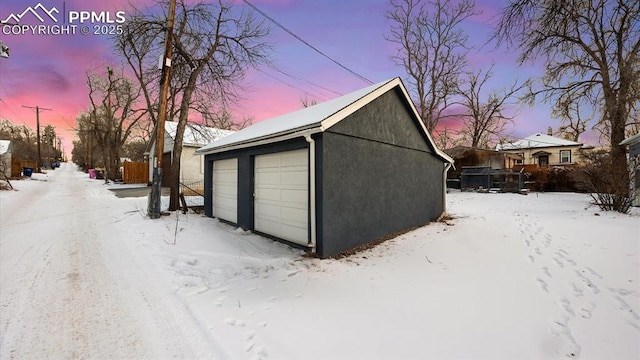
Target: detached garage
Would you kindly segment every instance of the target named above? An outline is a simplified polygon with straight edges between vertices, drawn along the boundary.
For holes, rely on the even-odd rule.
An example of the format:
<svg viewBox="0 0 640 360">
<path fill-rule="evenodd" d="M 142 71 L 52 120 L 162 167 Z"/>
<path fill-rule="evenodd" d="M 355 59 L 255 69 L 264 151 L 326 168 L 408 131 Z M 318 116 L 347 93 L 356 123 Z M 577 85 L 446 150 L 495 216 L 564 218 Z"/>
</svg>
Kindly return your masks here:
<svg viewBox="0 0 640 360">
<path fill-rule="evenodd" d="M 205 211 L 207 215 L 296 246 L 307 248 L 324 258 L 427 223 L 440 217 L 445 211 L 446 173 L 453 160 L 437 148 L 421 121 L 400 78 L 395 78 L 311 107 L 263 121 L 198 149 L 205 157 Z"/>
</svg>

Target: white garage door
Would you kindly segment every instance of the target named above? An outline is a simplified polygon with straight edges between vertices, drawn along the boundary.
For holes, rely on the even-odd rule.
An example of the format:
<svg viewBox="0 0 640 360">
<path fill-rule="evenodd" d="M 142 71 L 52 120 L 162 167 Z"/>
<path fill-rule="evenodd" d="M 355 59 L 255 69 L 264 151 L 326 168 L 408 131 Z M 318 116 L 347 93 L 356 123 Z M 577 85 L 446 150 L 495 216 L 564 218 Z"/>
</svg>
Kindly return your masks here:
<svg viewBox="0 0 640 360">
<path fill-rule="evenodd" d="M 255 158 L 255 189 L 254 224 L 255 230 L 303 245 L 308 245 L 308 153 L 305 149 L 257 156 Z"/>
<path fill-rule="evenodd" d="M 235 223 L 237 223 L 237 157 L 231 159 L 219 160 L 213 162 L 213 216 L 222 219 Z"/>
</svg>

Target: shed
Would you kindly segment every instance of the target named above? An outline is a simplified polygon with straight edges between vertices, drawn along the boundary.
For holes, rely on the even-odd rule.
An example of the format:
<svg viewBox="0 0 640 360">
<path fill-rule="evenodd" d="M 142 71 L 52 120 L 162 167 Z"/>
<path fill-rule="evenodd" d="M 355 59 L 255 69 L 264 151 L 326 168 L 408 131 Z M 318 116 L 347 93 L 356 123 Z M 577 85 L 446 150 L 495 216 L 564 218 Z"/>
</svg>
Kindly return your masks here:
<svg viewBox="0 0 640 360">
<path fill-rule="evenodd" d="M 12 144 L 10 140 L 0 140 L 0 172 L 2 172 L 3 177 L 10 178 L 8 177 L 19 176 L 19 169 L 17 174 L 13 171 L 12 150 Z"/>
<path fill-rule="evenodd" d="M 424 126 L 401 80 L 395 78 L 316 105 L 260 122 L 199 149 L 198 153 L 205 155 L 205 212 L 207 216 L 216 217 L 240 227 L 316 252 L 319 257 L 325 258 L 428 223 L 439 218 L 445 212 L 446 174 L 452 160 L 436 147 L 432 138 Z"/>
</svg>

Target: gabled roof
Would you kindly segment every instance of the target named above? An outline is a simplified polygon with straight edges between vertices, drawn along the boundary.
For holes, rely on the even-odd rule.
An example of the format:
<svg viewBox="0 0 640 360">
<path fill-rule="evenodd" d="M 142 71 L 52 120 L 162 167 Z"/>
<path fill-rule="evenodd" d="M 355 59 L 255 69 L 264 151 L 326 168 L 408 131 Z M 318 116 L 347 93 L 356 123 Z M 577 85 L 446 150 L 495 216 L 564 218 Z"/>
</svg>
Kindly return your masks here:
<svg viewBox="0 0 640 360">
<path fill-rule="evenodd" d="M 6 153 L 10 150 L 11 141 L 9 140 L 0 140 L 0 155 L 2 155 Z"/>
<path fill-rule="evenodd" d="M 384 81 L 334 99 L 289 113 L 264 120 L 201 148 L 196 153 L 204 154 L 220 152 L 280 141 L 296 137 L 308 136 L 314 133 L 322 132 L 339 122 L 372 101 L 395 87 L 399 87 L 411 108 L 413 115 L 419 120 L 419 116 L 400 78 L 396 78 Z M 436 147 L 433 139 L 424 126 L 422 121 L 418 121 L 420 128 L 425 135 L 438 156 L 447 162 L 454 162 L 451 158 Z"/>
<path fill-rule="evenodd" d="M 214 142 L 235 132 L 231 130 L 226 130 L 190 123 L 186 125 L 183 137 L 183 146 L 201 147 L 202 146 Z M 175 139 L 178 123 L 173 121 L 165 121 L 165 134 L 171 137 L 171 139 Z"/>
<path fill-rule="evenodd" d="M 540 133 L 536 133 L 523 139 L 508 143 L 500 144 L 496 145 L 496 150 L 500 151 L 505 150 L 527 149 L 540 148 L 570 146 L 581 146 L 584 144 L 576 142 Z"/>
<path fill-rule="evenodd" d="M 640 142 L 640 133 L 636 134 L 627 138 L 620 143 L 620 145 L 631 145 Z"/>
</svg>

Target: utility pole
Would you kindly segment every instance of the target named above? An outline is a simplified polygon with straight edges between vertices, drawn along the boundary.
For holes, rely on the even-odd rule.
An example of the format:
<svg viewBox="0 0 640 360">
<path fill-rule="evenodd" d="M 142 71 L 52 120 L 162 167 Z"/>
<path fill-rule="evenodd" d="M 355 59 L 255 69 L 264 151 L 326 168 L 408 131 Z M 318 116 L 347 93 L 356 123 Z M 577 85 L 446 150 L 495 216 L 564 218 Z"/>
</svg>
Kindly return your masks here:
<svg viewBox="0 0 640 360">
<path fill-rule="evenodd" d="M 40 129 L 39 114 L 42 109 L 42 111 L 49 110 L 53 110 L 46 108 L 42 108 L 38 106 L 32 107 L 34 106 L 24 106 L 24 105 L 21 107 L 26 108 L 34 109 L 36 113 L 37 138 L 37 154 L 38 158 L 37 161 L 36 172 L 39 173 L 41 172 L 41 150 L 40 133 Z"/>
<path fill-rule="evenodd" d="M 162 71 L 162 78 L 159 109 L 158 120 L 156 126 L 156 159 L 153 174 L 152 187 L 149 199 L 148 212 L 148 216 L 152 219 L 156 219 L 160 217 L 161 213 L 161 188 L 163 168 L 162 159 L 163 161 L 165 122 L 167 113 L 168 91 L 170 80 L 171 63 L 173 42 L 173 27 L 175 15 L 176 0 L 170 0 L 165 46 L 165 50 Z"/>
</svg>

